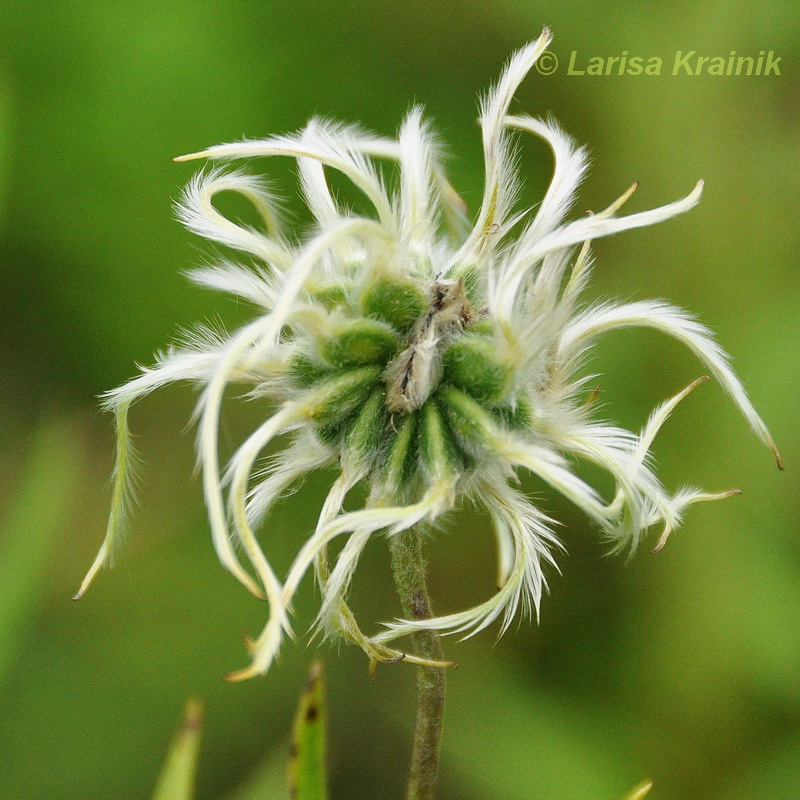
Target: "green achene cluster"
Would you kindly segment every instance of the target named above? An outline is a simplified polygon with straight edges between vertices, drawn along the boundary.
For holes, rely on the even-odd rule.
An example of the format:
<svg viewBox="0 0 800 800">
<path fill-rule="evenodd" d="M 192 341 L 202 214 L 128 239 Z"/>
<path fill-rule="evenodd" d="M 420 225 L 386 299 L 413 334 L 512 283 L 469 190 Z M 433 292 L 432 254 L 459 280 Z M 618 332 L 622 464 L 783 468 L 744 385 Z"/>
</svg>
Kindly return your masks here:
<svg viewBox="0 0 800 800">
<path fill-rule="evenodd" d="M 490 442 L 498 428 L 525 428 L 533 421 L 530 405 L 514 382 L 512 369 L 499 357 L 492 324 L 485 316 L 472 310 L 475 294 L 462 282 L 424 284 L 414 279 L 381 274 L 361 290 L 326 289 L 313 295 L 314 302 L 326 308 L 331 325 L 317 326 L 314 336 L 301 338 L 288 372 L 296 394 L 312 398 L 310 415 L 319 439 L 340 453 L 342 461 L 368 473 L 377 469 L 381 484 L 400 503 L 421 479 L 426 485 L 469 470 L 491 448 Z M 392 408 L 387 396 L 404 388 L 403 381 L 424 383 L 422 401 L 405 409 Z"/>
</svg>

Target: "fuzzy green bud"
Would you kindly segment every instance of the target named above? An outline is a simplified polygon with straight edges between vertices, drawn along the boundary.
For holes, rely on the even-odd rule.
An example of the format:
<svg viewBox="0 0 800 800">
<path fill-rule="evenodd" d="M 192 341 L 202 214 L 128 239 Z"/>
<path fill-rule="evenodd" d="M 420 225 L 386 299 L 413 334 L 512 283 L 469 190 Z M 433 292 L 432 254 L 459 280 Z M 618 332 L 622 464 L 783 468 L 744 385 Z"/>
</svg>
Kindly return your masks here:
<svg viewBox="0 0 800 800">
<path fill-rule="evenodd" d="M 468 453 L 478 455 L 492 449 L 497 436 L 497 424 L 490 414 L 473 398 L 465 392 L 453 386 L 447 386 L 440 389 L 437 396 L 446 419 L 459 445 Z"/>
<path fill-rule="evenodd" d="M 421 422 L 419 434 L 419 450 L 421 462 L 428 476 L 434 481 L 460 472 L 463 466 L 456 443 L 444 420 L 435 400 L 429 399 L 420 410 Z"/>
<path fill-rule="evenodd" d="M 321 425 L 328 425 L 345 420 L 361 406 L 371 390 L 380 379 L 381 366 L 367 366 L 339 373 L 316 385 L 309 394 L 306 403 L 307 414 L 309 419 Z"/>
<path fill-rule="evenodd" d="M 331 338 L 325 341 L 320 348 L 320 352 L 324 359 L 337 367 L 345 367 L 372 364 L 385 365 L 394 355 L 398 348 L 398 341 L 394 332 L 386 325 L 372 319 L 360 319 L 347 322 L 341 325 Z"/>
<path fill-rule="evenodd" d="M 404 334 L 409 332 L 416 322 L 424 313 L 428 305 L 428 298 L 424 290 L 413 280 L 385 275 L 378 275 L 367 287 L 361 296 L 361 308 L 366 315 L 383 321 L 389 324 L 399 332 Z"/>
<path fill-rule="evenodd" d="M 415 432 L 417 425 L 417 412 L 405 416 L 399 426 L 387 453 L 383 469 L 382 481 L 392 495 L 396 496 L 397 500 L 401 501 L 409 482 L 413 476 L 416 465 L 415 451 Z"/>
<path fill-rule="evenodd" d="M 370 395 L 358 412 L 356 417 L 346 436 L 344 452 L 344 459 L 357 467 L 365 466 L 369 467 L 380 450 L 386 426 L 386 415 L 382 389 L 375 389 Z"/>
<path fill-rule="evenodd" d="M 339 284 L 332 284 L 312 292 L 312 295 L 315 300 L 326 308 L 332 309 L 338 306 L 344 306 L 347 302 L 347 291 L 345 287 Z"/>
<path fill-rule="evenodd" d="M 302 387 L 309 387 L 331 376 L 332 372 L 330 367 L 315 362 L 304 353 L 300 353 L 291 358 L 288 364 L 288 373 L 297 384 Z"/>
<path fill-rule="evenodd" d="M 526 396 L 521 395 L 517 397 L 512 405 L 503 406 L 492 410 L 495 415 L 504 423 L 506 427 L 513 429 L 528 429 L 532 426 L 535 416 L 533 408 Z"/>
<path fill-rule="evenodd" d="M 494 330 L 494 326 L 490 318 L 485 317 L 483 318 L 479 318 L 469 323 L 466 329 L 467 333 L 479 334 L 485 336 L 489 336 L 493 334 Z"/>
<path fill-rule="evenodd" d="M 511 381 L 511 370 L 497 357 L 495 344 L 490 338 L 472 333 L 463 336 L 452 343 L 443 354 L 444 372 L 443 380 L 460 388 L 479 401 L 493 405 L 499 403 L 507 394 Z"/>
</svg>

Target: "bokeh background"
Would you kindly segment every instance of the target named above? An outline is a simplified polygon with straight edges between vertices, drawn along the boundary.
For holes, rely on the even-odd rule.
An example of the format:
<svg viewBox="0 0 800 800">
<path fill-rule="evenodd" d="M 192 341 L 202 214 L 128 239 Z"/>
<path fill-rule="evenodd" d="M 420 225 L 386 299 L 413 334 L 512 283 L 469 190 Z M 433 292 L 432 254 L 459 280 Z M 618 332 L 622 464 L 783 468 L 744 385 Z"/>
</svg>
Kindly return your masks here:
<svg viewBox="0 0 800 800">
<path fill-rule="evenodd" d="M 169 388 L 139 403 L 131 419 L 145 463 L 140 503 L 123 556 L 80 603 L 69 602 L 105 530 L 113 445 L 112 420 L 98 413 L 95 395 L 126 380 L 184 325 L 217 316 L 234 325 L 250 311 L 188 284 L 181 274 L 209 252 L 175 222 L 171 204 L 195 167 L 170 163 L 171 156 L 223 141 L 296 129 L 313 113 L 336 117 L 392 135 L 412 101 L 423 102 L 449 148 L 452 180 L 474 207 L 480 197 L 482 169 L 475 100 L 513 50 L 551 25 L 561 67 L 551 76 L 532 74 L 518 93 L 515 109 L 554 116 L 593 152 L 594 168 L 576 211 L 603 207 L 636 179 L 642 182 L 629 210 L 649 208 L 684 195 L 700 176 L 707 180 L 703 202 L 691 215 L 598 243 L 594 296 L 671 298 L 715 328 L 783 451 L 788 469 L 781 475 L 717 386 L 706 384 L 682 405 L 657 442 L 656 453 L 667 486 L 742 487 L 742 497 L 692 509 L 683 527 L 658 557 L 644 551 L 628 563 L 606 558 L 595 534 L 573 510 L 549 495 L 541 501 L 566 523 L 562 575 L 553 574 L 540 625 L 522 624 L 496 644 L 493 631 L 446 648 L 460 666 L 451 674 L 441 800 L 616 800 L 645 776 L 654 779 L 653 800 L 779 800 L 800 797 L 800 548 L 797 535 L 798 254 L 800 13 L 792 0 L 544 3 L 539 0 L 365 2 L 202 0 L 191 2 L 5 0 L 0 9 L 0 417 L 0 796 L 7 798 L 147 798 L 186 697 L 202 697 L 207 711 L 198 798 L 244 798 L 256 772 L 272 787 L 261 797 L 286 797 L 283 774 L 289 720 L 314 649 L 290 645 L 269 677 L 230 687 L 220 677 L 246 662 L 240 633 L 258 631 L 264 611 L 215 563 L 193 467 L 190 387 Z M 326 647 L 331 717 L 333 798 L 401 798 L 413 712 L 413 673 L 407 666 L 382 667 L 372 683 L 360 652 Z M 686 351 L 654 333 L 607 335 L 593 368 L 603 372 L 605 413 L 630 427 L 642 424 L 650 408 L 703 372 Z M 493 551 L 483 519 L 459 516 L 430 542 L 431 582 L 441 612 L 478 601 L 493 589 Z M 667 68 L 677 49 L 725 56 L 773 50 L 781 59 L 781 76 L 569 76 L 565 68 L 573 49 L 579 60 L 597 55 L 663 56 Z M 327 475 L 277 508 L 269 550 L 282 567 L 312 524 Z M 394 613 L 385 542 L 375 541 L 356 580 L 356 604 L 375 622 Z M 550 154 L 541 143 L 524 142 L 525 202 L 534 203 L 550 177 Z M 255 421 L 253 409 L 231 410 L 225 436 L 229 447 Z M 290 164 L 259 162 L 290 198 L 295 190 Z M 307 585 L 297 615 L 309 622 L 315 595 Z"/>
</svg>

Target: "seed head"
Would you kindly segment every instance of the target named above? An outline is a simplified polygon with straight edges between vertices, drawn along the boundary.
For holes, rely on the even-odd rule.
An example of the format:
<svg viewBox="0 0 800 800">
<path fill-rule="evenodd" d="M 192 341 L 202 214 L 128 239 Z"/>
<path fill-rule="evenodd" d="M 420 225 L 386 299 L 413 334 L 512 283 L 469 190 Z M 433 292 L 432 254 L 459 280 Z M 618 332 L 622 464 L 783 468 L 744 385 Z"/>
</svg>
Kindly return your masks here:
<svg viewBox="0 0 800 800">
<path fill-rule="evenodd" d="M 238 170 L 209 169 L 191 179 L 177 210 L 189 230 L 256 260 L 255 268 L 223 261 L 192 273 L 195 282 L 249 300 L 258 310 L 251 322 L 231 333 L 198 329 L 130 382 L 104 396 L 104 404 L 117 417 L 118 449 L 112 510 L 105 541 L 78 595 L 112 554 L 128 504 L 132 454 L 126 417 L 131 403 L 166 383 L 186 380 L 199 384 L 197 449 L 213 542 L 222 563 L 254 594 L 269 601 L 269 619 L 261 635 L 250 643 L 252 665 L 230 677 L 239 679 L 267 671 L 290 627 L 290 606 L 302 578 L 313 566 L 322 594 L 316 629 L 357 643 L 371 659 L 431 663 L 391 646 L 395 640 L 422 628 L 471 635 L 500 619 L 504 631 L 517 613 L 538 614 L 545 583 L 544 569 L 560 548 L 551 519 L 514 485 L 520 471 L 532 472 L 583 510 L 615 551 L 633 550 L 650 527 L 660 527 L 659 549 L 691 503 L 730 496 L 686 487 L 670 494 L 654 475 L 647 456 L 657 431 L 698 380 L 657 407 L 638 434 L 594 417 L 590 379 L 580 368 L 601 333 L 624 327 L 653 327 L 685 344 L 730 395 L 752 429 L 778 455 L 769 433 L 709 331 L 683 311 L 662 301 L 590 304 L 583 300 L 592 265 L 591 240 L 667 220 L 694 207 L 701 195 L 702 181 L 684 198 L 649 211 L 619 216 L 635 186 L 599 213 L 564 222 L 587 168 L 587 154 L 552 121 L 508 114 L 513 93 L 552 38 L 548 30 L 516 54 L 480 106 L 486 187 L 474 222 L 446 177 L 439 149 L 418 107 L 409 112 L 395 140 L 315 118 L 297 134 L 217 146 L 175 160 L 286 156 L 297 160 L 302 195 L 316 222 L 302 239 L 286 231 L 275 200 L 262 179 Z M 395 620 L 377 634 L 364 634 L 347 603 L 349 587 L 364 547 L 375 534 L 394 535 L 469 502 L 487 510 L 497 543 L 499 592 L 475 608 L 426 620 Z M 330 465 L 339 468 L 313 532 L 303 541 L 285 578 L 277 578 L 256 535 L 274 504 L 311 471 Z M 536 212 L 516 212 L 515 131 L 544 138 L 556 157 L 552 181 Z M 225 389 L 235 383 L 272 410 L 220 470 L 218 432 Z M 264 230 L 254 230 L 224 218 L 212 202 L 224 190 L 247 197 L 261 217 Z M 366 197 L 373 213 L 361 216 L 336 202 L 325 169 L 342 173 Z M 615 492 L 605 498 L 573 471 L 574 459 L 601 466 L 614 479 Z M 347 493 L 362 482 L 369 488 L 364 508 L 344 512 Z M 376 160 L 399 169 L 399 190 L 388 193 Z M 289 444 L 277 455 L 260 462 L 273 439 L 289 434 Z M 348 538 L 333 562 L 327 545 L 342 535 Z"/>
</svg>

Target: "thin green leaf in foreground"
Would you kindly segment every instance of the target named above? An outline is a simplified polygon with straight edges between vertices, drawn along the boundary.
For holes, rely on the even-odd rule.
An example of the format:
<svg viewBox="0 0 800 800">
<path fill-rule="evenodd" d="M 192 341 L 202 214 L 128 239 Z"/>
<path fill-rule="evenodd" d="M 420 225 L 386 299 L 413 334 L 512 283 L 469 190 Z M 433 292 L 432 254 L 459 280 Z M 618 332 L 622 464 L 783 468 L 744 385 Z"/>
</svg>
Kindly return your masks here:
<svg viewBox="0 0 800 800">
<path fill-rule="evenodd" d="M 286 751 L 283 742 L 279 747 L 270 752 L 254 770 L 246 778 L 243 784 L 237 787 L 229 794 L 225 794 L 225 800 L 286 800 Z"/>
<path fill-rule="evenodd" d="M 326 729 L 323 670 L 322 661 L 315 661 L 312 665 L 306 687 L 301 696 L 293 728 L 288 772 L 290 799 L 295 800 L 328 800 L 326 768 Z"/>
<path fill-rule="evenodd" d="M 10 83 L 2 73 L 0 73 L 0 231 L 7 220 L 4 213 L 10 161 L 9 155 L 11 151 L 11 88 Z"/>
<path fill-rule="evenodd" d="M 36 611 L 41 595 L 48 587 L 47 564 L 69 520 L 82 466 L 81 433 L 77 425 L 68 420 L 55 420 L 45 422 L 34 435 L 27 462 L 15 500 L 6 513 L 0 531 L 0 650 L 0 682 L 13 665 L 21 651 L 23 637 L 31 630 L 30 618 Z"/>
<path fill-rule="evenodd" d="M 643 800 L 649 793 L 653 786 L 653 782 L 646 780 L 639 784 L 626 796 L 625 800 Z"/>
<path fill-rule="evenodd" d="M 183 723 L 173 741 L 153 795 L 153 800 L 192 800 L 194 794 L 201 730 L 202 707 L 199 701 L 191 699 L 186 704 Z"/>
</svg>

